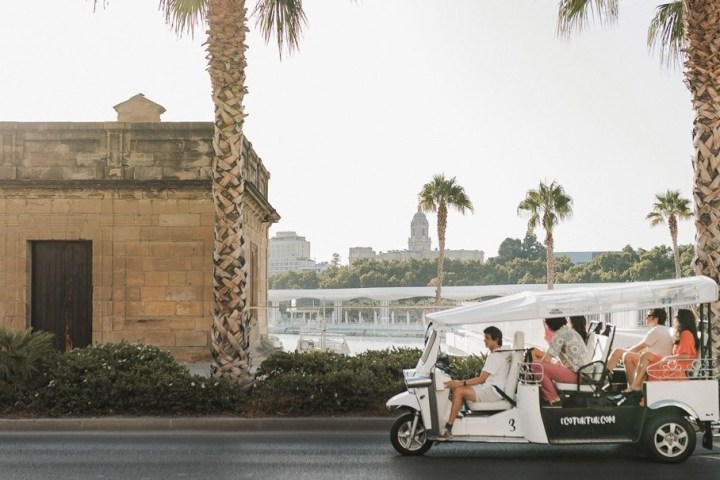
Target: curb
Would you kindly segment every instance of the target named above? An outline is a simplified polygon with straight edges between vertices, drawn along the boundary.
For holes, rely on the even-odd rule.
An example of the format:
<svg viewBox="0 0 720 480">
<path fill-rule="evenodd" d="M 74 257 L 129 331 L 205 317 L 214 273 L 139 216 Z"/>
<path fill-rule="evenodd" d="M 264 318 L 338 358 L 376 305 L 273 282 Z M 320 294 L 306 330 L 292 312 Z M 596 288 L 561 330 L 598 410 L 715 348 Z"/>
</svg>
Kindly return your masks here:
<svg viewBox="0 0 720 480">
<path fill-rule="evenodd" d="M 234 432 L 257 431 L 379 431 L 389 432 L 394 418 L 378 417 L 305 417 L 283 418 L 271 417 L 265 418 L 211 417 L 95 417 L 91 418 L 74 418 L 0 419 L 0 432 L 36 432 L 107 431 L 126 432 L 149 431 L 223 431 Z"/>
</svg>

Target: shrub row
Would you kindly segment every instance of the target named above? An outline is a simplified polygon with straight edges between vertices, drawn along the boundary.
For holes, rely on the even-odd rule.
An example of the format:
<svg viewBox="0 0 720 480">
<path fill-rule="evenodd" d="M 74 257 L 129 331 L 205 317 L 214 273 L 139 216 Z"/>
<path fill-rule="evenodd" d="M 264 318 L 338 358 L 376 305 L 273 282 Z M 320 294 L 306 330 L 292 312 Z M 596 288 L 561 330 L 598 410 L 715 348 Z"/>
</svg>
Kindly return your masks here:
<svg viewBox="0 0 720 480">
<path fill-rule="evenodd" d="M 403 389 L 403 369 L 414 367 L 420 355 L 419 349 L 392 348 L 381 351 L 370 351 L 354 356 L 341 355 L 318 351 L 299 353 L 276 352 L 263 362 L 257 373 L 257 385 L 252 394 L 251 407 L 256 413 L 272 415 L 363 414 L 369 413 L 382 414 L 385 410 L 384 403 L 389 398 Z"/>
<path fill-rule="evenodd" d="M 131 414 L 240 413 L 242 392 L 230 382 L 193 375 L 170 355 L 156 347 L 124 343 L 93 346 L 68 352 L 46 376 L 48 380 L 44 388 L 38 392 L 34 405 L 37 410 L 52 415 L 114 414 L 118 413 Z"/>
<path fill-rule="evenodd" d="M 242 414 L 243 394 L 237 386 L 227 380 L 202 377 L 190 374 L 188 370 L 167 353 L 156 347 L 124 343 L 106 344 L 77 349 L 57 356 L 55 360 L 43 366 L 33 381 L 0 389 L 0 412 L 7 414 L 29 414 L 53 416 L 72 415 L 98 415 L 121 414 L 156 415 L 187 414 Z"/>
<path fill-rule="evenodd" d="M 34 338 L 26 349 L 44 351 L 44 356 L 17 353 L 24 348 L 15 348 L 15 358 L 8 354 L 7 345 L 18 340 L 5 338 L 0 332 L 0 359 L 6 361 L 0 371 L 0 413 L 5 415 L 76 416 L 105 415 L 165 415 L 194 414 L 199 415 L 288 416 L 386 414 L 385 402 L 395 394 L 404 391 L 402 370 L 414 367 L 421 353 L 419 349 L 395 348 L 349 356 L 325 352 L 293 353 L 275 352 L 258 368 L 255 388 L 247 394 L 229 380 L 193 375 L 166 352 L 152 346 L 123 343 L 97 345 L 60 354 L 54 354 L 41 344 L 53 338 Z M 478 357 L 453 357 L 450 362 L 456 378 L 470 378 L 482 368 L 483 359 Z M 33 357 L 30 367 L 26 360 Z"/>
</svg>

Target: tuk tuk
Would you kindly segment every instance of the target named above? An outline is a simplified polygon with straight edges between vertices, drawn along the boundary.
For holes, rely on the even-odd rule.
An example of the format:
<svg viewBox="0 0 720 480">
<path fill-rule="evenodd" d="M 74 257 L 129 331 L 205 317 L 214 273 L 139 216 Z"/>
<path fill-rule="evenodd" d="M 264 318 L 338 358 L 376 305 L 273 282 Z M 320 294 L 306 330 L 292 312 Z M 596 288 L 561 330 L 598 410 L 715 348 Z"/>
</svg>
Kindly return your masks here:
<svg viewBox="0 0 720 480">
<path fill-rule="evenodd" d="M 610 443 L 641 444 L 655 461 L 675 464 L 686 460 L 695 450 L 698 432 L 702 432 L 702 445 L 712 450 L 714 429 L 720 419 L 719 388 L 710 332 L 710 303 L 718 300 L 718 286 L 711 278 L 699 276 L 678 279 L 524 292 L 430 314 L 423 352 L 415 368 L 403 371 L 407 391 L 390 398 L 387 408 L 401 412 L 391 427 L 391 444 L 402 455 L 422 455 L 440 440 L 441 431 L 448 419 L 451 407 L 450 391 L 444 384 L 451 378 L 448 368 L 447 355 L 440 350 L 443 332 L 469 325 L 496 325 L 512 342 L 512 348 L 503 349 L 501 353 L 510 357 L 510 372 L 500 400 L 488 402 L 466 402 L 461 417 L 455 420 L 450 442 L 534 443 L 556 445 Z M 645 310 L 654 308 L 691 308 L 698 318 L 699 356 L 681 376 L 663 381 L 646 381 L 641 394 L 634 399 L 608 393 L 607 359 L 613 345 L 614 333 L 612 314 Z M 570 317 L 576 314 L 602 318 L 591 326 L 588 344 L 594 361 L 578 371 L 576 383 L 555 385 L 563 400 L 561 408 L 546 406 L 541 400 L 537 367 L 532 370 L 522 327 L 552 317 Z"/>
</svg>

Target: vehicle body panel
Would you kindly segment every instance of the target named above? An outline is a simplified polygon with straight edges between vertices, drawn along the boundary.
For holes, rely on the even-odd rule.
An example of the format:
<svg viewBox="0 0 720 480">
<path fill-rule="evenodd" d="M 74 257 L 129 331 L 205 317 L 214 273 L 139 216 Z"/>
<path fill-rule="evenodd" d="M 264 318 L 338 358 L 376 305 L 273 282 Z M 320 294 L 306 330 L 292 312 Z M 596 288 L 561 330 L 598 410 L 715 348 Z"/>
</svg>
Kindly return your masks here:
<svg viewBox="0 0 720 480">
<path fill-rule="evenodd" d="M 656 409 L 666 406 L 676 406 L 682 408 L 691 416 L 696 418 L 700 421 L 719 421 L 718 415 L 719 395 L 718 382 L 711 380 L 677 380 L 675 381 L 653 381 L 645 383 L 646 402 L 649 409 Z"/>
</svg>

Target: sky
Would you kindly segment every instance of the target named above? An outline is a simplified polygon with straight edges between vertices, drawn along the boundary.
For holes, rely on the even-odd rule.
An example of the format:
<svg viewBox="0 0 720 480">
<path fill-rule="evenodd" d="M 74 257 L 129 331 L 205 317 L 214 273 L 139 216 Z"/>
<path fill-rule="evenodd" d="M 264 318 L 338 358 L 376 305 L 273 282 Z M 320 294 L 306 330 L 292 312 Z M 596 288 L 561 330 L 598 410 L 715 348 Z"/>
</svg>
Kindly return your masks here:
<svg viewBox="0 0 720 480">
<path fill-rule="evenodd" d="M 474 204 L 474 213 L 449 212 L 446 249 L 484 250 L 486 257 L 494 256 L 504 238 L 524 238 L 528 218 L 517 214 L 518 203 L 541 182 L 558 181 L 573 199 L 573 216 L 555 228 L 555 251 L 603 251 L 671 244 L 667 226 L 652 227 L 645 218 L 658 194 L 673 189 L 692 199 L 692 105 L 680 68 L 668 69 L 646 47 L 646 31 L 659 0 L 621 1 L 620 20 L 615 26 L 594 25 L 567 41 L 556 36 L 557 0 L 305 0 L 308 23 L 297 52 L 279 58 L 276 44 L 266 45 L 250 19 L 247 58 L 246 134 L 271 174 L 268 199 L 282 218 L 269 232 L 293 231 L 310 241 L 312 259 L 328 262 L 336 252 L 346 264 L 349 247 L 371 247 L 376 251 L 405 250 L 421 187 L 437 174 L 456 178 Z M 180 37 L 167 26 L 155 0 L 112 0 L 94 13 L 92 0 L 35 0 L 4 4 L 0 32 L 0 121 L 115 121 L 113 106 L 139 93 L 167 108 L 162 121 L 213 121 L 213 112 L 203 30 Z M 684 220 L 679 227 L 680 244 L 694 243 L 694 223 Z M 436 215 L 428 214 L 433 249 L 437 247 Z"/>
</svg>

